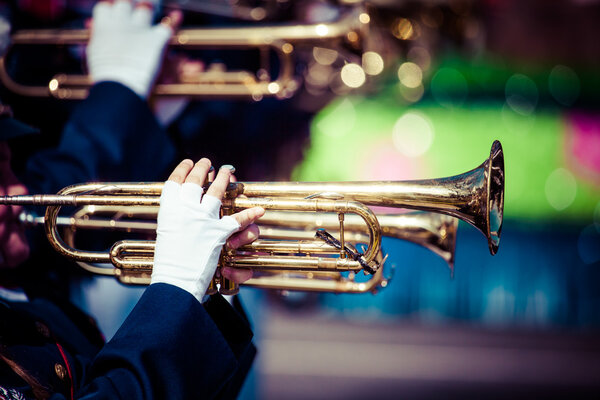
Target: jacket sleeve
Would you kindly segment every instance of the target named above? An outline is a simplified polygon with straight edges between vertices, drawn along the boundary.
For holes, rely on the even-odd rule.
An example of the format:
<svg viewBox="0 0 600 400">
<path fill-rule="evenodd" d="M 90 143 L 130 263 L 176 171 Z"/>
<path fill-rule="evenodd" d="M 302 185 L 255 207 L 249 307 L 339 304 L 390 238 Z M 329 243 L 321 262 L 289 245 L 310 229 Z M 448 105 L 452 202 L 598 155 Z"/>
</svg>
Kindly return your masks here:
<svg viewBox="0 0 600 400">
<path fill-rule="evenodd" d="M 237 398 L 251 367 L 256 355 L 256 349 L 254 345 L 249 342 L 253 335 L 251 329 L 250 324 L 238 296 L 233 296 L 233 301 L 231 305 L 219 294 L 211 296 L 204 304 L 205 309 L 206 309 L 230 347 L 238 363 L 235 374 L 220 391 L 217 398 L 224 399 L 230 399 Z"/>
<path fill-rule="evenodd" d="M 238 340 L 233 348 L 205 308 L 190 294 L 176 287 L 166 284 L 154 284 L 149 286 L 132 312 L 112 339 L 105 345 L 91 365 L 84 379 L 84 387 L 77 393 L 76 398 L 166 399 L 215 398 L 235 375 L 240 364 L 238 358 L 250 344 L 252 335 L 245 321 L 240 318 L 228 322 L 228 329 L 237 329 L 241 332 L 246 332 L 245 340 Z"/>
<path fill-rule="evenodd" d="M 148 181 L 163 180 L 175 157 L 175 147 L 165 131 L 157 122 L 147 103 L 125 86 L 114 82 L 104 82 L 93 86 L 87 99 L 80 103 L 75 109 L 64 129 L 58 147 L 39 151 L 29 159 L 22 180 L 28 187 L 31 193 L 55 193 L 64 187 L 72 184 L 93 181 Z"/>
</svg>

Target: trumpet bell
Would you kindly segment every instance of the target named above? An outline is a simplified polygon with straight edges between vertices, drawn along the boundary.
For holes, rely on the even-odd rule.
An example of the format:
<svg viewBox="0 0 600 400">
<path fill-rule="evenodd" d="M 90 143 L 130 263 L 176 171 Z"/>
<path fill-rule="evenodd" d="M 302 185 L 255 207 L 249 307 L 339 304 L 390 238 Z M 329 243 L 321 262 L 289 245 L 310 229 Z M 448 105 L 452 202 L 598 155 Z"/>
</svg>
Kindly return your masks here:
<svg viewBox="0 0 600 400">
<path fill-rule="evenodd" d="M 491 150 L 490 157 L 487 162 L 487 207 L 486 234 L 488 241 L 491 254 L 495 254 L 498 251 L 503 220 L 505 175 L 504 170 L 504 160 L 502 147 L 499 141 L 495 141 Z"/>
<path fill-rule="evenodd" d="M 493 141 L 489 156 L 480 166 L 462 174 L 444 178 L 407 181 L 319 182 L 238 182 L 230 185 L 227 196 L 233 198 L 243 195 L 249 198 L 262 197 L 266 198 L 281 197 L 351 200 L 370 206 L 413 209 L 440 213 L 456 217 L 470 224 L 482 232 L 487 239 L 490 253 L 494 255 L 498 251 L 502 226 L 504 201 L 504 183 L 505 179 L 503 150 L 499 141 Z"/>
</svg>

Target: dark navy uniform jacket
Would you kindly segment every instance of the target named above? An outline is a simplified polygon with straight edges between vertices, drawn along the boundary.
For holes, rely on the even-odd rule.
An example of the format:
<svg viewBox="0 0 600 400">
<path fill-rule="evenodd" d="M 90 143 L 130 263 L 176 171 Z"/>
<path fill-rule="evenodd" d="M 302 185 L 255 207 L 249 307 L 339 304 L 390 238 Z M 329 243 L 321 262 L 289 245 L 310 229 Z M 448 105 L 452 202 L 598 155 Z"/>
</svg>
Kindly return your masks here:
<svg viewBox="0 0 600 400">
<path fill-rule="evenodd" d="M 32 194 L 53 194 L 70 185 L 89 182 L 129 182 L 164 181 L 175 163 L 176 148 L 168 134 L 158 123 L 147 102 L 124 85 L 114 82 L 100 82 L 91 88 L 88 98 L 78 103 L 64 128 L 57 146 L 38 151 L 29 157 L 25 169 L 19 173 L 19 178 Z M 70 276 L 83 273 L 80 269 L 71 266 L 49 246 L 43 229 L 27 230 L 32 255 L 24 268 L 19 269 L 27 276 L 20 276 L 20 271 L 0 271 L 0 279 L 7 274 L 18 276 L 10 278 L 20 283 L 24 280 L 30 290 L 34 285 L 38 291 L 68 292 L 69 288 L 66 283 Z M 39 215 L 43 215 L 45 207 L 31 208 Z"/>
<path fill-rule="evenodd" d="M 58 146 L 37 152 L 28 159 L 26 170 L 19 177 L 32 194 L 54 194 L 65 186 L 92 181 L 164 181 L 175 160 L 175 147 L 165 130 L 158 124 L 147 103 L 127 87 L 115 82 L 102 82 L 93 86 L 87 99 L 77 105 L 65 126 Z"/>
<path fill-rule="evenodd" d="M 124 399 L 186 399 L 235 398 L 255 354 L 255 349 L 251 342 L 252 334 L 246 319 L 219 295 L 212 296 L 202 305 L 189 293 L 174 286 L 160 283 L 149 286 L 122 326 L 108 343 L 101 348 L 101 339 L 88 318 L 73 309 L 55 304 L 46 299 L 33 299 L 28 302 L 12 302 L 0 300 L 0 337 L 11 358 L 32 374 L 52 393 L 51 399 L 89 398 Z M 9 393 L 11 389 L 28 397 L 33 396 L 28 385 L 5 364 L 0 361 L 0 387 Z"/>
<path fill-rule="evenodd" d="M 52 279 L 56 274 L 43 275 L 49 264 L 46 253 L 37 251 L 33 255 L 45 254 L 17 273 L 8 275 L 11 281 L 25 280 L 30 302 L 12 302 L 0 300 L 0 343 L 15 361 L 31 373 L 54 394 L 53 399 L 86 398 L 129 399 L 144 398 L 167 399 L 198 399 L 215 397 L 234 398 L 255 355 L 247 320 L 219 296 L 212 296 L 203 306 L 190 294 L 176 287 L 164 284 L 151 285 L 115 336 L 105 346 L 100 334 L 88 317 L 65 300 L 64 287 L 48 291 L 47 286 L 56 287 L 65 279 Z M 174 162 L 175 148 L 165 131 L 157 123 L 146 103 L 130 90 L 117 83 L 106 82 L 95 85 L 91 90 L 88 99 L 78 105 L 65 128 L 59 146 L 35 154 L 28 161 L 26 171 L 20 177 L 31 193 L 54 193 L 70 184 L 93 181 L 162 181 Z M 29 396 L 33 396 L 24 382 L 0 359 L 0 399 L 9 388 Z"/>
</svg>

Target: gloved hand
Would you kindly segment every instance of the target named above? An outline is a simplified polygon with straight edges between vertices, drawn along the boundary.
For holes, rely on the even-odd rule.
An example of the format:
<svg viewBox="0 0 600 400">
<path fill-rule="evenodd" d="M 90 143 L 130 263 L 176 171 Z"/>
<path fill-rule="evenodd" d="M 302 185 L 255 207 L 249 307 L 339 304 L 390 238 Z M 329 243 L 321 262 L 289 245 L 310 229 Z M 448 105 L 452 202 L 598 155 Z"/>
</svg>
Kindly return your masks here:
<svg viewBox="0 0 600 400">
<path fill-rule="evenodd" d="M 222 167 L 204 197 L 202 187 L 211 165 L 209 160 L 203 159 L 194 165 L 190 160 L 184 160 L 173 172 L 164 186 L 158 218 L 157 236 L 151 284 L 160 282 L 174 285 L 187 291 L 201 301 L 206 292 L 216 270 L 221 249 L 233 232 L 241 231 L 232 240 L 235 247 L 252 241 L 258 236 L 256 226 L 250 225 L 265 212 L 262 208 L 251 208 L 230 216 L 218 217 L 223 195 L 231 177 L 232 171 Z"/>
<path fill-rule="evenodd" d="M 160 68 L 165 47 L 173 33 L 172 28 L 165 24 L 152 25 L 153 12 L 149 3 L 141 3 L 134 8 L 129 0 L 117 0 L 113 3 L 102 1 L 98 2 L 93 9 L 93 15 L 90 40 L 86 50 L 89 73 L 93 82 L 110 81 L 118 82 L 128 87 L 143 98 L 147 98 Z"/>
</svg>

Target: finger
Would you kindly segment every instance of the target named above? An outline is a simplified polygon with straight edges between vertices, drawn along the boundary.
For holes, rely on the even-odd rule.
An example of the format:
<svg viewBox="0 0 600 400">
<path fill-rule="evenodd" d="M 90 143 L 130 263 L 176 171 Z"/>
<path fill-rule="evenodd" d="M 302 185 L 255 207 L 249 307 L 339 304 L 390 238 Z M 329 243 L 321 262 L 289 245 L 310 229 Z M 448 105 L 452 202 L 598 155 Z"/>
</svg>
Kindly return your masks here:
<svg viewBox="0 0 600 400">
<path fill-rule="evenodd" d="M 224 267 L 221 271 L 222 276 L 234 282 L 239 284 L 244 282 L 252 278 L 253 272 L 252 270 L 248 269 L 233 268 L 229 267 Z"/>
<path fill-rule="evenodd" d="M 218 173 L 214 180 L 208 189 L 206 194 L 210 195 L 220 200 L 223 198 L 225 191 L 230 181 L 230 176 L 235 170 L 234 166 L 229 165 L 225 165 L 220 168 Z"/>
<path fill-rule="evenodd" d="M 131 19 L 133 25 L 139 27 L 148 27 L 152 24 L 154 8 L 152 3 L 145 1 L 143 1 L 136 4 L 133 11 Z"/>
<path fill-rule="evenodd" d="M 252 243 L 254 240 L 258 239 L 260 231 L 258 225 L 252 224 L 244 229 L 234 234 L 228 239 L 226 244 L 228 248 L 232 249 L 236 249 L 244 245 Z"/>
<path fill-rule="evenodd" d="M 208 182 L 213 182 L 215 178 L 216 174 L 214 167 L 211 166 L 210 170 L 209 171 L 208 178 Z"/>
<path fill-rule="evenodd" d="M 244 229 L 256 221 L 256 220 L 264 215 L 265 211 L 262 207 L 254 207 L 252 208 L 243 210 L 243 211 L 233 214 L 232 217 L 236 219 L 240 226 L 240 230 Z"/>
<path fill-rule="evenodd" d="M 111 10 L 113 5 L 108 1 L 99 1 L 94 7 L 92 11 L 92 19 L 97 22 L 100 21 L 105 21 L 110 19 Z"/>
<path fill-rule="evenodd" d="M 203 186 L 206 180 L 207 174 L 210 168 L 211 168 L 211 164 L 210 160 L 206 158 L 202 158 L 197 162 L 187 176 L 185 180 L 186 183 L 192 183 L 196 184 L 201 187 Z"/>
<path fill-rule="evenodd" d="M 193 161 L 189 160 L 190 159 L 185 159 L 175 168 L 167 180 L 181 184 L 184 182 L 187 176 L 193 167 L 194 165 Z"/>
<path fill-rule="evenodd" d="M 112 13 L 111 17 L 114 21 L 118 21 L 123 22 L 127 21 L 130 19 L 133 8 L 131 0 L 116 0 L 112 7 Z"/>
<path fill-rule="evenodd" d="M 171 11 L 168 15 L 163 18 L 162 19 L 160 24 L 169 28 L 172 32 L 176 32 L 178 30 L 182 23 L 183 17 L 183 13 L 179 10 L 173 10 L 175 11 Z"/>
</svg>

